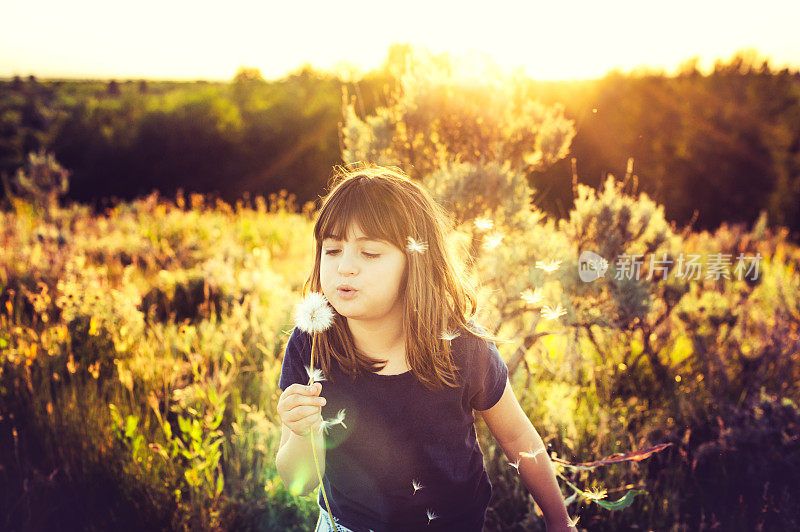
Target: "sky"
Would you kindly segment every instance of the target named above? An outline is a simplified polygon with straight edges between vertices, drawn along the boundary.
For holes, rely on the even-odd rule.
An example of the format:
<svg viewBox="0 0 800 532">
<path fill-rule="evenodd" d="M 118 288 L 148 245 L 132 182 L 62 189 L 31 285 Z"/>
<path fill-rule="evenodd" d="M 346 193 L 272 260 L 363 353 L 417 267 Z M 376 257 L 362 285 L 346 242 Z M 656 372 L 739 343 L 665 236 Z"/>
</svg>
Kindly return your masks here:
<svg viewBox="0 0 800 532">
<path fill-rule="evenodd" d="M 362 72 L 380 66 L 392 41 L 423 45 L 434 53 L 449 52 L 459 57 L 475 52 L 486 53 L 507 72 L 521 68 L 531 78 L 543 80 L 599 78 L 613 68 L 625 73 L 642 66 L 672 72 L 689 57 L 699 57 L 699 69 L 708 71 L 716 58 L 728 60 L 736 51 L 749 48 L 778 68 L 800 69 L 800 1 L 676 0 L 669 2 L 638 0 L 571 1 L 565 0 L 514 2 L 504 0 L 448 3 L 431 0 L 382 3 L 377 1 L 273 2 L 246 0 L 217 1 L 145 0 L 124 3 L 94 0 L 0 0 L 0 77 L 35 75 L 40 78 L 231 80 L 240 67 L 258 68 L 266 79 L 279 78 L 307 63 L 321 69 L 339 68 L 346 61 Z"/>
</svg>

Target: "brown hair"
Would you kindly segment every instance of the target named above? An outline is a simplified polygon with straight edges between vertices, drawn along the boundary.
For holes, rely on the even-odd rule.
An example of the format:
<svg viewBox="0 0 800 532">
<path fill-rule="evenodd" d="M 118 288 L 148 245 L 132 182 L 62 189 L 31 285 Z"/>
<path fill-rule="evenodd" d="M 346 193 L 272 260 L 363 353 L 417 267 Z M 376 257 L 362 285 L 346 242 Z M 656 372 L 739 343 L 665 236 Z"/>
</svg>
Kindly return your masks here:
<svg viewBox="0 0 800 532">
<path fill-rule="evenodd" d="M 450 342 L 440 337 L 445 332 L 467 332 L 478 338 L 491 341 L 505 341 L 470 327 L 469 323 L 475 314 L 477 305 L 476 293 L 448 248 L 446 238 L 451 222 L 447 213 L 426 190 L 395 167 L 385 167 L 364 163 L 355 163 L 344 167 L 336 165 L 330 185 L 332 189 L 323 200 L 314 225 L 316 248 L 313 271 L 303 286 L 303 298 L 311 291 L 321 292 L 320 267 L 323 240 L 329 237 L 343 239 L 351 223 L 355 221 L 369 237 L 388 241 L 406 253 L 407 262 L 400 289 L 404 298 L 404 322 L 406 329 L 406 355 L 412 373 L 429 388 L 439 389 L 445 386 L 457 386 L 456 368 L 450 355 Z M 330 378 L 330 358 L 335 359 L 341 369 L 353 379 L 363 372 L 381 370 L 386 364 L 369 357 L 356 348 L 346 320 L 335 311 L 334 324 L 324 332 L 315 333 L 313 348 L 322 371 Z M 409 252 L 407 246 L 409 237 L 428 246 L 423 253 Z"/>
</svg>

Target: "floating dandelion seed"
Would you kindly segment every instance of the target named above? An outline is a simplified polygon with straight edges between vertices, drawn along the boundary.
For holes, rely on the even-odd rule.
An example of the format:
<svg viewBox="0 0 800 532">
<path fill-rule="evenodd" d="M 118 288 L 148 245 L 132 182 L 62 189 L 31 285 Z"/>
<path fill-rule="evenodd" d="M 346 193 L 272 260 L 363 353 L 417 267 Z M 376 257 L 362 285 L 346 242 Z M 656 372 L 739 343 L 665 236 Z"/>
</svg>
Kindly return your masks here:
<svg viewBox="0 0 800 532">
<path fill-rule="evenodd" d="M 588 499 L 593 500 L 599 500 L 605 498 L 607 494 L 607 490 L 603 489 L 598 489 L 596 488 L 590 491 L 584 492 L 584 494 Z"/>
<path fill-rule="evenodd" d="M 295 320 L 298 327 L 302 330 L 310 334 L 326 331 L 333 324 L 334 318 L 334 313 L 332 309 L 329 305 L 327 299 L 323 294 L 316 292 L 311 292 L 296 306 L 295 316 Z"/>
<path fill-rule="evenodd" d="M 309 383 L 323 381 L 327 380 L 323 372 L 320 368 L 316 368 L 312 371 L 309 366 L 305 366 L 306 373 L 309 377 Z"/>
<path fill-rule="evenodd" d="M 457 337 L 460 336 L 460 333 L 456 331 L 451 332 L 449 331 L 444 331 L 440 337 L 440 339 L 447 341 L 451 341 Z"/>
<path fill-rule="evenodd" d="M 510 466 L 514 468 L 517 472 L 519 474 L 520 459 L 518 457 L 517 460 L 512 462 L 513 461 L 510 461 L 508 462 Z"/>
<path fill-rule="evenodd" d="M 567 527 L 572 528 L 570 527 L 575 527 L 579 519 L 579 516 L 574 519 L 574 520 L 568 517 L 567 526 Z"/>
<path fill-rule="evenodd" d="M 560 302 L 554 309 L 548 306 L 544 306 L 544 307 L 541 311 L 541 316 L 548 320 L 554 320 L 565 314 L 566 314 L 566 310 L 561 306 Z"/>
<path fill-rule="evenodd" d="M 504 235 L 500 233 L 495 233 L 486 237 L 486 241 L 483 243 L 483 247 L 488 250 L 491 250 L 495 248 L 500 244 L 502 240 Z"/>
<path fill-rule="evenodd" d="M 519 455 L 524 458 L 532 458 L 537 461 L 539 461 L 538 460 L 537 456 L 540 454 L 545 452 L 545 448 L 541 448 L 534 452 L 535 453 L 530 453 L 523 451 L 520 452 Z"/>
<path fill-rule="evenodd" d="M 335 425 L 340 424 L 345 428 L 347 428 L 344 422 L 345 414 L 345 409 L 340 409 L 336 416 L 336 417 L 327 420 L 323 420 L 320 426 L 320 430 L 322 430 L 326 435 L 329 429 L 329 428 Z"/>
<path fill-rule="evenodd" d="M 521 297 L 527 304 L 532 305 L 536 305 L 542 302 L 543 298 L 543 288 L 536 288 L 536 290 L 526 289 L 521 293 Z"/>
<path fill-rule="evenodd" d="M 414 494 L 419 490 L 423 488 L 424 488 L 424 486 L 416 480 L 412 480 L 412 487 L 414 491 Z"/>
<path fill-rule="evenodd" d="M 429 525 L 432 520 L 437 518 L 439 517 L 436 513 L 429 509 L 427 511 L 428 523 Z"/>
<path fill-rule="evenodd" d="M 413 238 L 409 236 L 407 240 L 407 244 L 406 248 L 409 253 L 416 253 L 423 254 L 427 249 L 427 244 L 423 242 L 418 242 Z"/>
<path fill-rule="evenodd" d="M 561 260 L 550 260 L 548 261 L 537 261 L 535 267 L 543 270 L 549 273 L 551 273 L 557 270 L 563 261 Z"/>
<path fill-rule="evenodd" d="M 474 228 L 481 230 L 487 230 L 491 229 L 493 225 L 493 221 L 491 219 L 483 217 L 479 217 L 474 220 Z"/>
</svg>

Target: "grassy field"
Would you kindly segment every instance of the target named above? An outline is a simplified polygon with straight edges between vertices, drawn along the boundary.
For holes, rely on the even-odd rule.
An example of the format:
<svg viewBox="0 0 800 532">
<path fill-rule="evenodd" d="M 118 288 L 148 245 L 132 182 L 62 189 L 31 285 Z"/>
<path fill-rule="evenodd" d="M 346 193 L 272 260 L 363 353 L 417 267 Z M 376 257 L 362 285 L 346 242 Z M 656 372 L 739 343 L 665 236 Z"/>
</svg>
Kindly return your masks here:
<svg viewBox="0 0 800 532">
<path fill-rule="evenodd" d="M 308 530 L 316 520 L 316 493 L 302 498 L 283 485 L 273 466 L 281 429 L 275 410 L 282 354 L 292 326 L 292 310 L 313 259 L 311 206 L 300 207 L 283 194 L 233 206 L 196 195 L 167 199 L 152 195 L 94 216 L 81 206 L 47 208 L 20 199 L 0 215 L 0 528 L 7 530 L 72 529 L 138 529 Z M 480 321 L 518 343 L 498 346 L 508 364 L 517 396 L 554 457 L 571 463 L 588 462 L 669 442 L 670 446 L 648 457 L 578 469 L 556 462 L 569 511 L 588 530 L 696 530 L 721 525 L 723 530 L 787 529 L 799 526 L 796 479 L 800 470 L 799 354 L 800 304 L 800 250 L 786 241 L 786 234 L 763 227 L 723 227 L 715 233 L 631 233 L 620 249 L 691 254 L 746 253 L 763 257 L 758 279 L 624 280 L 598 285 L 577 282 L 577 250 L 591 248 L 612 257 L 608 241 L 647 201 L 610 189 L 577 202 L 569 220 L 536 220 L 517 230 L 508 220 L 501 238 L 468 223 L 457 226 L 452 239 L 458 250 L 479 249 L 469 270 L 481 293 Z M 545 530 L 537 508 L 485 428 L 477 425 L 494 490 L 486 530 Z M 597 503 L 617 500 L 630 489 L 644 489 L 627 508 L 612 511 Z M 612 230 L 589 232 L 610 216 Z M 546 314 L 560 303 L 566 313 Z M 658 214 L 642 227 L 653 228 Z"/>
</svg>

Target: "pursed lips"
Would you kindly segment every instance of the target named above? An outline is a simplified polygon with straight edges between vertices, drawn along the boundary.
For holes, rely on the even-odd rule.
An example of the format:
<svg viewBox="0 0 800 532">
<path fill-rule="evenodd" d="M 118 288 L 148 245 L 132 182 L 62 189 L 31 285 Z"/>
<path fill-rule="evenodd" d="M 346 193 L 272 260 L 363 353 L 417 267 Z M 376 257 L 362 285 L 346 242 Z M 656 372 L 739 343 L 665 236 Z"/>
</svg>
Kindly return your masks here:
<svg viewBox="0 0 800 532">
<path fill-rule="evenodd" d="M 348 285 L 342 285 L 337 288 L 337 294 L 339 300 L 348 300 L 355 299 L 359 292 Z"/>
</svg>

